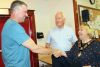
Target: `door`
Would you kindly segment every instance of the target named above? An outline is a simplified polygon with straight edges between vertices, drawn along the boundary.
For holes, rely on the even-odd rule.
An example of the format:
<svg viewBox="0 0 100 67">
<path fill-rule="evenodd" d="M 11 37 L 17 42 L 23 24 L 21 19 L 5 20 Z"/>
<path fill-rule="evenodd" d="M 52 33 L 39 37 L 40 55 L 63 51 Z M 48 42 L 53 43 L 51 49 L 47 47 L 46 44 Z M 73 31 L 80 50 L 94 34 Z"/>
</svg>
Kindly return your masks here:
<svg viewBox="0 0 100 67">
<path fill-rule="evenodd" d="M 28 16 L 30 16 L 26 18 L 24 23 L 21 23 L 21 24 L 25 30 L 28 35 L 36 42 L 34 43 L 37 43 L 36 36 L 35 22 L 34 10 L 28 10 Z M 9 15 L 0 15 L 0 67 L 4 67 L 4 64 L 3 63 L 1 53 L 2 55 L 1 45 L 2 47 L 1 42 L 1 32 L 4 24 L 9 17 Z M 30 50 L 30 57 L 31 63 L 31 67 L 39 67 L 38 56 L 38 54 L 34 53 L 33 54 Z"/>
<path fill-rule="evenodd" d="M 5 21 L 6 23 L 6 19 L 7 20 L 9 16 L 0 15 L 0 67 L 4 67 L 4 65 L 2 60 L 2 56 L 1 43 L 1 33 L 4 23 Z"/>
</svg>

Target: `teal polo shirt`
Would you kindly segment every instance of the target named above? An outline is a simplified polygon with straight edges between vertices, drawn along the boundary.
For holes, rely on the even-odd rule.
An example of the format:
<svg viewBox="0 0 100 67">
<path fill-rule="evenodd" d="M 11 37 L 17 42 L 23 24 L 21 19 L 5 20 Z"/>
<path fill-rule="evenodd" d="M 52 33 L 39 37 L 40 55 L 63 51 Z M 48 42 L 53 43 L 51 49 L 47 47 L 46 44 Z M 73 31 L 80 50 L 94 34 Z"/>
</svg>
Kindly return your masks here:
<svg viewBox="0 0 100 67">
<path fill-rule="evenodd" d="M 22 43 L 29 39 L 29 37 L 26 33 L 23 27 L 17 22 L 11 19 L 8 19 L 4 25 L 2 32 L 2 53 L 3 61 L 5 65 L 5 67 L 30 67 L 30 54 L 29 49 L 23 46 Z"/>
</svg>

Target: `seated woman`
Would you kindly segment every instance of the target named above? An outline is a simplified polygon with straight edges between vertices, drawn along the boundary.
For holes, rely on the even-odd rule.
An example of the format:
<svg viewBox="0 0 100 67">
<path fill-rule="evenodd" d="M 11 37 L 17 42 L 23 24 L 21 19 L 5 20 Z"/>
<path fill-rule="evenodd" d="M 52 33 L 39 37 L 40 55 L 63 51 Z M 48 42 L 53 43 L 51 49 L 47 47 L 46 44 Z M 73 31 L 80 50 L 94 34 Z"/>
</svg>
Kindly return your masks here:
<svg viewBox="0 0 100 67">
<path fill-rule="evenodd" d="M 93 34 L 94 36 L 93 32 L 94 34 L 93 30 L 89 27 L 90 26 L 86 24 L 82 24 L 79 29 L 78 35 L 79 33 L 79 39 L 75 44 L 70 51 L 66 53 L 67 55 L 67 61 L 72 65 L 70 66 L 75 67 L 75 65 L 78 67 L 100 67 L 100 42 L 97 42 L 97 41 L 93 39 Z"/>
</svg>

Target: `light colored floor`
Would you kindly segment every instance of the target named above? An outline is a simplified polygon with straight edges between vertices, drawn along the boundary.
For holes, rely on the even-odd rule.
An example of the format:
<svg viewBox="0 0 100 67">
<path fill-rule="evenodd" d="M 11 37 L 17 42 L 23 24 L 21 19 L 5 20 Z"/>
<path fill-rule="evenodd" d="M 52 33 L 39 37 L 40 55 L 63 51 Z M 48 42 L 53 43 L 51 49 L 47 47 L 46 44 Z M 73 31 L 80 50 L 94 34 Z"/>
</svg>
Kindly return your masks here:
<svg viewBox="0 0 100 67">
<path fill-rule="evenodd" d="M 48 55 L 38 54 L 39 58 L 39 67 L 52 67 L 52 64 L 51 55 Z"/>
<path fill-rule="evenodd" d="M 39 67 L 52 67 L 52 65 L 41 61 L 39 61 Z"/>
</svg>

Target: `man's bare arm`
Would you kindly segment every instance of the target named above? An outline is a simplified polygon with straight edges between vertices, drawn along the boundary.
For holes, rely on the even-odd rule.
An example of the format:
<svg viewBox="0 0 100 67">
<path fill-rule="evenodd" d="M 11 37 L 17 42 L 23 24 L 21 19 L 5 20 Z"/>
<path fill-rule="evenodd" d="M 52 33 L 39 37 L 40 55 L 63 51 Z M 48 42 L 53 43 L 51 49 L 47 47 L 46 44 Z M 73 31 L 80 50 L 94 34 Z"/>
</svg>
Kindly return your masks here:
<svg viewBox="0 0 100 67">
<path fill-rule="evenodd" d="M 30 38 L 22 44 L 24 45 L 22 46 L 26 46 L 25 47 L 30 49 L 32 52 L 36 53 L 49 54 L 52 52 L 50 48 L 41 47 L 41 46 L 35 44 L 35 42 Z"/>
</svg>

